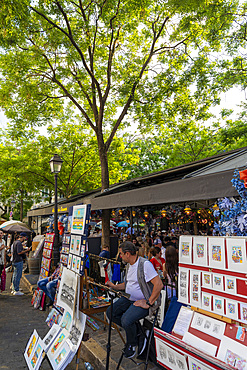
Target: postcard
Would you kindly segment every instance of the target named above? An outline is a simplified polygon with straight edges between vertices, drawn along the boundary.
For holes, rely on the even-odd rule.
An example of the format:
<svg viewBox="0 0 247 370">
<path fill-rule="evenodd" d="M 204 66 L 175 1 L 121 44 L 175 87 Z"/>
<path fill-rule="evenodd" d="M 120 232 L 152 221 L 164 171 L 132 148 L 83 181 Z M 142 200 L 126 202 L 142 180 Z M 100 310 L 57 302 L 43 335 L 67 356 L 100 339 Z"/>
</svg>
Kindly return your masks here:
<svg viewBox="0 0 247 370">
<path fill-rule="evenodd" d="M 224 289 L 223 279 L 223 275 L 213 274 L 213 289 L 217 291 L 223 291 Z"/>
<path fill-rule="evenodd" d="M 210 237 L 209 239 L 208 237 L 209 261 L 209 266 L 212 267 L 221 269 L 225 269 L 225 239 L 220 237 Z"/>
<path fill-rule="evenodd" d="M 236 338 L 236 339 L 242 341 L 243 343 L 245 339 L 246 329 L 245 327 L 239 326 L 237 331 Z"/>
<path fill-rule="evenodd" d="M 181 235 L 179 241 L 179 261 L 182 263 L 187 263 L 191 264 L 192 262 L 192 236 L 187 236 Z"/>
<path fill-rule="evenodd" d="M 245 238 L 227 238 L 226 241 L 227 248 L 228 264 L 228 269 L 233 271 L 236 272 L 246 272 L 247 270 L 246 249 L 246 242 Z"/>
<path fill-rule="evenodd" d="M 208 254 L 207 241 L 207 237 L 195 236 L 193 238 L 193 264 L 200 266 L 208 266 Z"/>
</svg>

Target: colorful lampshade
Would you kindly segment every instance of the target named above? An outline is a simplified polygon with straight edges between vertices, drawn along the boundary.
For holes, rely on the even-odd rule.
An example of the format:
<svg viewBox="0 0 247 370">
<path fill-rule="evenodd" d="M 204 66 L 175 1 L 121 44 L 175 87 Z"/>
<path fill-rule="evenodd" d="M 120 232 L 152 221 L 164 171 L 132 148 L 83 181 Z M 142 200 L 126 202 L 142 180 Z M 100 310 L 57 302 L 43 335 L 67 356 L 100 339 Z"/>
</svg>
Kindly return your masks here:
<svg viewBox="0 0 247 370">
<path fill-rule="evenodd" d="M 143 213 L 145 218 L 147 218 L 149 214 L 147 210 L 145 210 L 144 213 Z"/>
</svg>

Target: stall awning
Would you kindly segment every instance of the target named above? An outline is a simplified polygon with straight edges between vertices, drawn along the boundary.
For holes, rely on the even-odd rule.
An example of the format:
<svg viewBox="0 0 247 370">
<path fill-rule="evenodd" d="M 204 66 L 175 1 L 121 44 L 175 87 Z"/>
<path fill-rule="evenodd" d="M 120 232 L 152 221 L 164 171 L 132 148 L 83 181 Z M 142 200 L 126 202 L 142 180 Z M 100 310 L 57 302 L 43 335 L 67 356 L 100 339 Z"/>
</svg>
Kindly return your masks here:
<svg viewBox="0 0 247 370">
<path fill-rule="evenodd" d="M 183 179 L 131 190 L 108 195 L 104 194 L 94 198 L 91 202 L 93 210 L 114 208 L 136 206 L 140 206 L 161 204 L 215 199 L 222 197 L 226 197 L 237 196 L 238 194 L 232 185 L 231 180 L 233 177 L 233 170 L 231 170 L 202 176 Z"/>
</svg>

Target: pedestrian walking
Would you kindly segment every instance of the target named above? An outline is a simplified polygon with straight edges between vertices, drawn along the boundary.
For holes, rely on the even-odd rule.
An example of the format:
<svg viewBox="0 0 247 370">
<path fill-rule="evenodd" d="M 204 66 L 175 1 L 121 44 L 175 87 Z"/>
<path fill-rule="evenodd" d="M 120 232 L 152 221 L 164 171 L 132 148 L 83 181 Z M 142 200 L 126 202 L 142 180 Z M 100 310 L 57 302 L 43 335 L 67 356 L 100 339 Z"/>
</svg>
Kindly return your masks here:
<svg viewBox="0 0 247 370">
<path fill-rule="evenodd" d="M 23 248 L 23 244 L 22 244 L 25 240 L 27 236 L 27 234 L 23 232 L 22 231 L 13 245 L 13 266 L 14 270 L 13 275 L 13 287 L 12 294 L 15 295 L 23 295 L 23 293 L 19 291 L 19 286 L 22 275 L 23 267 L 23 256 L 31 250 L 31 247 L 26 249 Z"/>
</svg>

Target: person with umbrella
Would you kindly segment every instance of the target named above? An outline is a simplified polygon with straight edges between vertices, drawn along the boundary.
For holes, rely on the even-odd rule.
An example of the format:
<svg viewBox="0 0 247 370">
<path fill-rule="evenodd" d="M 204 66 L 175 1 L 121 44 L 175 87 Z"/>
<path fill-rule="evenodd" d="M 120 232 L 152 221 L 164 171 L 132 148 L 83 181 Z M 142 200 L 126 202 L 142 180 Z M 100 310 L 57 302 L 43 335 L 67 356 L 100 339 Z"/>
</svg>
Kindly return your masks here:
<svg viewBox="0 0 247 370">
<path fill-rule="evenodd" d="M 31 247 L 26 249 L 23 248 L 23 243 L 27 236 L 26 232 L 21 232 L 16 241 L 14 242 L 13 247 L 13 266 L 14 270 L 13 275 L 13 284 L 14 290 L 12 290 L 13 295 L 23 295 L 23 293 L 19 291 L 19 286 L 22 275 L 23 267 L 23 255 L 31 250 Z"/>
</svg>

